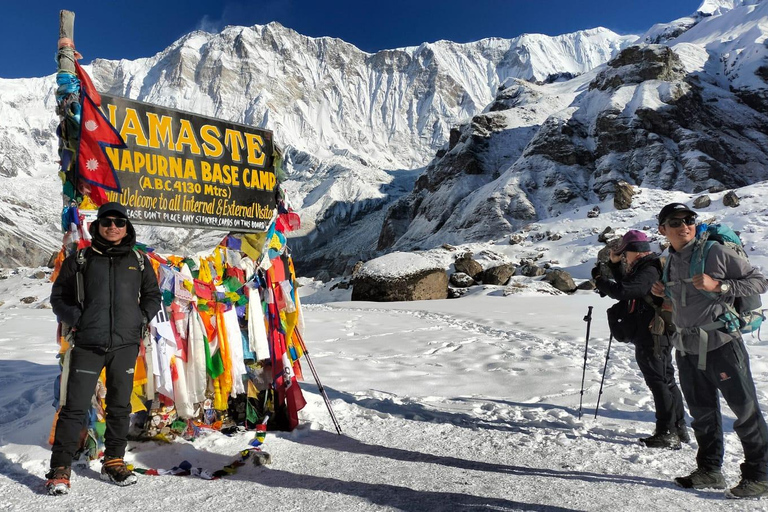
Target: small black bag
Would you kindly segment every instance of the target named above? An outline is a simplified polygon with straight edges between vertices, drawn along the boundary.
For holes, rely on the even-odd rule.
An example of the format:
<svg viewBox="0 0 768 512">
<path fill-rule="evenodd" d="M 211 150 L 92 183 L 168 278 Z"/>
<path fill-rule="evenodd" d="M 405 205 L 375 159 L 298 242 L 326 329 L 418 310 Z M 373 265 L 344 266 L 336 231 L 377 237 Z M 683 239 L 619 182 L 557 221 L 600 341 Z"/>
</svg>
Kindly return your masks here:
<svg viewBox="0 0 768 512">
<path fill-rule="evenodd" d="M 635 326 L 634 326 L 629 313 L 630 301 L 620 301 L 607 309 L 607 317 L 610 331 L 614 339 L 619 342 L 628 343 L 632 341 Z"/>
</svg>

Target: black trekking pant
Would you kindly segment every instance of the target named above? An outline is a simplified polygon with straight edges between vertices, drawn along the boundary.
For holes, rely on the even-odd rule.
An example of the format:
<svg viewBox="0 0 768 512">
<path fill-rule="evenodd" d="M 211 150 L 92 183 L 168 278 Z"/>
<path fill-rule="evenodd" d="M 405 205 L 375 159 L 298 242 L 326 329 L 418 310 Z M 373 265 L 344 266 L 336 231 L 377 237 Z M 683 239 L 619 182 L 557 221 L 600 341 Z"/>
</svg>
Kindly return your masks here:
<svg viewBox="0 0 768 512">
<path fill-rule="evenodd" d="M 761 481 L 768 481 L 768 429 L 759 407 L 746 349 L 742 340 L 738 339 L 707 353 L 706 370 L 698 370 L 698 354 L 682 355 L 678 350 L 676 356 L 682 389 L 693 420 L 692 425 L 698 443 L 697 464 L 699 468 L 709 470 L 720 469 L 723 461 L 724 449 L 722 422 L 718 389 L 737 418 L 733 426 L 742 444 L 745 460 L 741 467 L 742 478 Z"/>
<path fill-rule="evenodd" d="M 85 426 L 98 378 L 103 368 L 106 368 L 106 409 L 105 456 L 116 457 L 123 457 L 127 443 L 131 409 L 130 400 L 133 387 L 134 369 L 140 346 L 134 345 L 107 352 L 75 346 L 70 355 L 69 374 L 66 392 L 66 402 L 59 412 L 52 451 L 50 467 L 70 466 L 73 458 L 79 448 L 81 431 Z"/>
<path fill-rule="evenodd" d="M 676 426 L 684 424 L 684 412 L 683 397 L 675 379 L 674 368 L 672 364 L 672 351 L 670 346 L 661 348 L 661 358 L 655 357 L 653 346 L 649 344 L 637 344 L 635 351 L 636 361 L 641 371 L 645 381 L 650 390 L 654 400 L 656 416 L 656 432 L 676 432 Z"/>
</svg>

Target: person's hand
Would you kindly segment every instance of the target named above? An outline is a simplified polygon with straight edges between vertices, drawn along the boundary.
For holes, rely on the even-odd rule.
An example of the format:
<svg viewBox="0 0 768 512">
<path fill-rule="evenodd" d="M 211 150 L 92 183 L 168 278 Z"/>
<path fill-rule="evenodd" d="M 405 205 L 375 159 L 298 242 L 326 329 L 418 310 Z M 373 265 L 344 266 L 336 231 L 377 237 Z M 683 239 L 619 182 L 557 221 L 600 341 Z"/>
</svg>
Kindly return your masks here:
<svg viewBox="0 0 768 512">
<path fill-rule="evenodd" d="M 703 273 L 693 276 L 692 281 L 693 286 L 697 289 L 709 292 L 719 292 L 720 282 L 706 274 Z"/>
<path fill-rule="evenodd" d="M 658 281 L 653 284 L 653 285 L 651 289 L 651 293 L 655 296 L 660 297 L 665 297 L 665 288 L 666 288 L 663 282 L 662 281 Z"/>
<path fill-rule="evenodd" d="M 595 280 L 601 276 L 600 262 L 594 267 L 592 268 L 591 272 L 591 276 L 593 280 Z"/>
</svg>

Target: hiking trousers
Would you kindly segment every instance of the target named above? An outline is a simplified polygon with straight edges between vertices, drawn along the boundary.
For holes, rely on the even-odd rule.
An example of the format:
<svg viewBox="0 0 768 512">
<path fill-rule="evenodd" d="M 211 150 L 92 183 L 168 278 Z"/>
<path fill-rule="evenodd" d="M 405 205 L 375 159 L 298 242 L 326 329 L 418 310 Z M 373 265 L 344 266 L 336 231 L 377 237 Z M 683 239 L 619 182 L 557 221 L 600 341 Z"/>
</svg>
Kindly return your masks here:
<svg viewBox="0 0 768 512">
<path fill-rule="evenodd" d="M 692 425 L 698 444 L 697 467 L 707 470 L 719 470 L 722 466 L 724 451 L 723 432 L 718 389 L 736 417 L 733 427 L 742 444 L 745 460 L 741 465 L 742 478 L 760 481 L 768 481 L 768 429 L 759 407 L 746 349 L 740 338 L 707 353 L 706 370 L 698 370 L 698 354 L 684 355 L 678 350 L 676 356 L 682 389 L 693 420 Z"/>
<path fill-rule="evenodd" d="M 70 355 L 65 405 L 60 409 L 56 426 L 50 467 L 70 466 L 75 455 L 80 446 L 81 432 L 85 426 L 99 375 L 105 368 L 106 384 L 106 408 L 105 457 L 123 457 L 127 443 L 131 409 L 130 400 L 133 387 L 133 377 L 139 346 L 133 345 L 106 352 L 75 346 Z"/>
<path fill-rule="evenodd" d="M 684 412 L 683 397 L 675 379 L 674 368 L 672 362 L 672 348 L 668 346 L 661 348 L 661 358 L 655 357 L 653 346 L 649 344 L 636 344 L 635 349 L 636 361 L 641 371 L 645 381 L 650 390 L 654 400 L 656 417 L 656 432 L 660 433 L 667 432 L 675 432 L 678 425 L 684 425 Z"/>
</svg>

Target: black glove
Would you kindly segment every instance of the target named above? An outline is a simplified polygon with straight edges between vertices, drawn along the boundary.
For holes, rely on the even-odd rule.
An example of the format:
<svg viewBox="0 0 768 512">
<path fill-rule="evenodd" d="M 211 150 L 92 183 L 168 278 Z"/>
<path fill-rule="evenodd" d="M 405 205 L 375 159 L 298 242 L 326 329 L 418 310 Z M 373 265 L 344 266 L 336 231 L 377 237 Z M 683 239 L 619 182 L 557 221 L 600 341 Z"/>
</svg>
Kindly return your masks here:
<svg viewBox="0 0 768 512">
<path fill-rule="evenodd" d="M 593 280 L 595 280 L 600 277 L 602 273 L 601 274 L 600 264 L 597 264 L 596 266 L 592 268 L 591 272 L 591 276 Z"/>
</svg>

